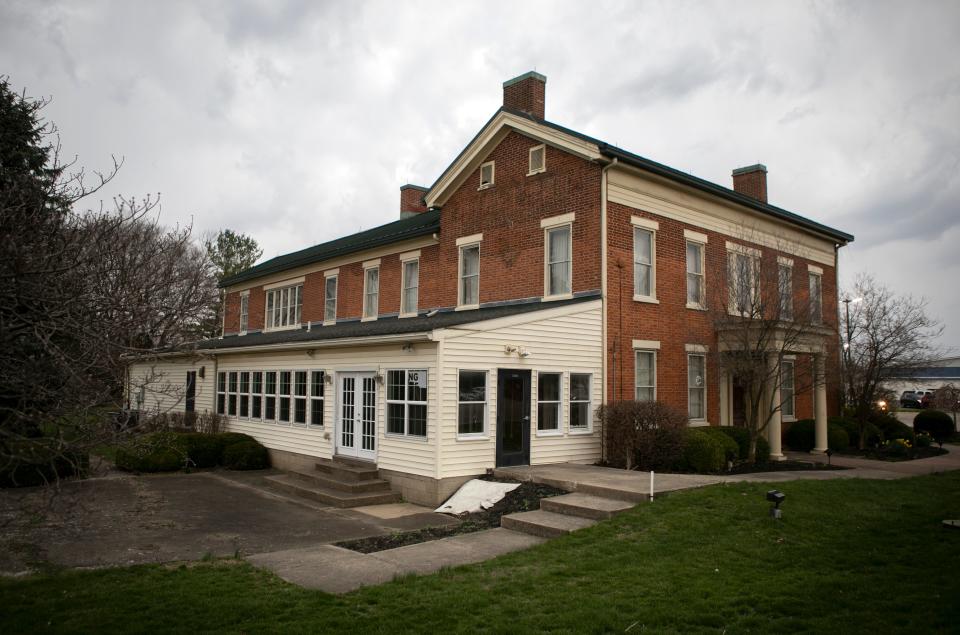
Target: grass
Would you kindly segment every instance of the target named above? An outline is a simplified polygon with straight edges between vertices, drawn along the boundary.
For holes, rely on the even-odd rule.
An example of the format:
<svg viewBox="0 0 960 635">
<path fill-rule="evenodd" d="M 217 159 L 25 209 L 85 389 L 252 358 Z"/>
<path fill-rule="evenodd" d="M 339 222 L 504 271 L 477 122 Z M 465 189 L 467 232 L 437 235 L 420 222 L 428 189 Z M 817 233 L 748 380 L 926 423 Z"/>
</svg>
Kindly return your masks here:
<svg viewBox="0 0 960 635">
<path fill-rule="evenodd" d="M 241 562 L 224 560 L 178 566 L 149 566 L 58 574 L 0 583 L 0 632 L 184 632 L 494 632 L 763 632 L 954 632 L 960 622 L 959 602 L 960 532 L 940 528 L 943 518 L 960 518 L 960 472 L 894 481 L 842 480 L 789 482 L 778 487 L 787 494 L 782 521 L 769 519 L 763 495 L 769 484 L 724 485 L 675 494 L 573 535 L 482 564 L 442 571 L 435 576 L 409 577 L 340 597 L 301 589 Z"/>
</svg>

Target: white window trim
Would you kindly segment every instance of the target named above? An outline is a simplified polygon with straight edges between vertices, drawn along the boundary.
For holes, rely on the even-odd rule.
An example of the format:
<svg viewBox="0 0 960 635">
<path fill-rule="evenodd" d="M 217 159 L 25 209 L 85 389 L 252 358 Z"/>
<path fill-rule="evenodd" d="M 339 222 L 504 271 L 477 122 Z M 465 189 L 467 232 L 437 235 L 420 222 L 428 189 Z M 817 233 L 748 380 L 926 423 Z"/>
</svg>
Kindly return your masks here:
<svg viewBox="0 0 960 635">
<path fill-rule="evenodd" d="M 729 241 L 726 241 L 726 251 L 738 253 L 756 258 L 761 258 L 762 254 L 761 250 L 756 248 L 750 247 Z"/>
<path fill-rule="evenodd" d="M 278 400 L 279 378 L 277 369 L 263 370 L 263 380 L 262 392 L 263 396 L 262 413 L 262 420 L 266 423 L 273 425 L 279 424 L 278 413 Z M 267 398 L 274 398 L 273 417 L 269 419 L 266 418 L 267 406 Z M 274 393 L 268 393 L 266 388 L 268 383 L 267 379 L 268 375 L 273 377 L 274 389 Z"/>
<path fill-rule="evenodd" d="M 238 373 L 237 396 L 237 419 L 242 420 L 250 420 L 250 415 L 252 403 L 251 395 L 252 381 L 252 372 L 248 370 L 240 370 Z M 247 397 L 247 414 L 242 416 L 242 403 L 243 397 Z M 243 389 L 243 383 L 242 378 L 245 373 L 247 376 L 247 388 L 245 392 Z"/>
<path fill-rule="evenodd" d="M 461 237 L 456 240 L 456 247 L 468 246 L 472 244 L 482 242 L 484 237 L 483 233 L 480 233 Z"/>
<path fill-rule="evenodd" d="M 653 375 L 653 382 L 652 386 L 653 390 L 653 401 L 657 401 L 658 381 L 658 370 L 659 342 L 650 342 L 656 344 L 656 347 L 639 347 L 634 346 L 634 384 L 633 397 L 636 401 L 636 392 L 638 387 L 637 380 L 637 353 L 647 353 L 652 354 L 653 364 L 652 363 Z"/>
<path fill-rule="evenodd" d="M 302 324 L 303 278 L 298 281 L 287 281 L 286 283 L 278 285 L 270 285 L 270 288 L 265 290 L 264 301 L 264 331 L 268 332 L 300 329 Z M 266 308 L 268 305 L 268 297 L 273 293 L 274 303 L 278 297 L 278 292 L 286 288 L 293 289 L 298 287 L 302 290 L 300 291 L 301 303 L 301 321 L 291 324 L 280 326 L 268 326 L 273 319 L 273 311 L 268 312 Z"/>
<path fill-rule="evenodd" d="M 818 275 L 823 276 L 824 271 L 821 267 L 810 264 L 808 264 L 808 272 Z"/>
<path fill-rule="evenodd" d="M 294 380 L 294 371 L 289 369 L 278 369 L 276 377 L 276 388 L 275 417 L 274 421 L 279 425 L 292 426 L 293 422 L 294 407 L 292 399 Z M 281 410 L 280 405 L 282 398 L 286 398 L 289 400 L 288 405 L 288 419 L 283 421 L 280 417 Z M 281 392 L 282 380 L 282 373 L 289 373 L 290 377 L 289 382 L 288 393 Z"/>
<path fill-rule="evenodd" d="M 532 176 L 546 171 L 546 147 L 544 143 L 530 148 L 528 152 L 528 171 L 527 176 Z M 532 164 L 532 154 L 538 150 L 542 150 L 542 160 L 541 167 L 535 170 L 530 167 Z"/>
<path fill-rule="evenodd" d="M 546 371 L 536 371 L 536 420 L 534 424 L 535 435 L 538 437 L 556 437 L 564 435 L 564 377 L 565 373 L 561 371 L 544 370 Z M 541 430 L 539 427 L 539 407 L 541 403 L 539 395 L 539 388 L 541 375 L 554 375 L 558 377 L 558 399 L 555 401 L 549 400 L 541 402 L 547 404 L 556 404 L 557 410 L 557 429 Z M 533 387 L 531 392 L 534 392 Z"/>
<path fill-rule="evenodd" d="M 574 223 L 576 216 L 574 212 L 573 212 L 563 214 L 545 218 L 540 220 L 540 227 L 543 229 L 551 229 L 559 226 Z"/>
<path fill-rule="evenodd" d="M 321 410 L 323 418 L 326 419 L 327 382 L 326 384 L 327 371 L 324 369 L 313 368 L 308 370 L 307 385 L 307 422 L 308 428 L 319 430 L 323 430 L 326 426 L 324 420 L 319 424 L 314 423 L 313 418 L 313 402 L 318 401 L 322 402 Z M 313 383 L 313 375 L 316 373 L 321 373 L 321 384 L 323 391 L 323 395 L 319 397 L 315 397 L 312 393 Z"/>
<path fill-rule="evenodd" d="M 570 222 L 552 225 L 544 228 L 544 276 L 543 301 L 554 301 L 558 300 L 569 299 L 573 297 L 573 259 L 574 255 L 573 244 L 572 218 Z M 570 258 L 567 269 L 570 291 L 565 293 L 553 294 L 549 294 L 550 274 L 549 266 L 550 255 L 549 238 L 551 232 L 564 228 L 568 229 L 569 235 Z M 543 228 L 543 221 L 541 225 Z"/>
<path fill-rule="evenodd" d="M 361 312 L 361 322 L 365 322 L 376 321 L 379 315 L 379 291 L 382 285 L 381 284 L 379 273 L 379 258 L 375 261 L 369 261 L 369 264 L 364 262 L 363 273 L 363 279 L 364 279 Z M 377 300 L 374 314 L 369 316 L 366 314 L 369 273 L 372 270 L 377 270 Z"/>
<path fill-rule="evenodd" d="M 214 412 L 219 415 L 226 416 L 227 411 L 228 377 L 226 371 L 218 371 L 217 375 L 215 378 L 215 391 Z M 219 406 L 219 399 L 220 395 L 224 395 L 222 412 Z M 221 391 L 220 377 L 223 377 L 222 389 Z M 139 401 L 139 392 L 137 401 Z"/>
<path fill-rule="evenodd" d="M 465 310 L 479 309 L 480 287 L 481 244 L 480 240 L 469 242 L 460 243 L 458 238 L 457 295 L 458 293 L 456 311 Z M 462 276 L 463 253 L 465 249 L 474 247 L 475 245 L 478 249 L 477 276 L 477 303 L 473 304 L 461 304 L 463 297 L 463 274 Z M 482 234 L 476 235 L 482 238 Z M 469 239 L 475 236 L 470 236 Z"/>
<path fill-rule="evenodd" d="M 743 313 L 737 311 L 737 291 L 735 287 L 731 287 L 731 273 L 734 269 L 731 265 L 731 254 L 743 255 L 749 257 L 749 276 L 752 282 L 750 286 L 750 298 L 751 310 L 757 302 L 757 295 L 760 291 L 759 286 L 759 268 L 762 251 L 733 243 L 727 242 L 726 262 L 727 274 L 727 289 L 728 305 L 727 310 L 729 315 L 744 317 Z"/>
<path fill-rule="evenodd" d="M 697 344 L 685 344 L 685 352 L 692 354 L 699 354 L 703 355 L 709 352 L 709 348 L 707 345 Z"/>
<path fill-rule="evenodd" d="M 249 311 L 250 291 L 247 290 L 240 293 L 239 320 L 239 334 L 244 335 L 248 332 L 249 326 Z M 246 325 L 244 325 L 244 305 L 246 305 Z"/>
<path fill-rule="evenodd" d="M 657 243 L 657 235 L 659 224 L 654 221 L 650 221 L 637 217 L 632 217 L 631 222 L 633 226 L 631 234 L 632 245 L 631 274 L 633 278 L 633 301 L 640 302 L 658 304 L 660 303 L 656 296 L 657 288 L 656 284 L 657 278 L 657 251 L 656 247 Z M 650 255 L 651 259 L 650 268 L 650 295 L 641 295 L 636 293 L 637 282 L 635 278 L 636 251 L 635 247 L 636 237 L 636 230 L 638 228 L 649 232 L 651 237 L 651 250 Z M 635 222 L 636 221 L 643 221 L 643 223 Z"/>
<path fill-rule="evenodd" d="M 456 373 L 457 381 L 456 385 L 457 397 L 457 411 L 455 423 L 456 427 L 456 439 L 459 441 L 468 441 L 489 440 L 489 415 L 490 393 L 490 371 L 486 368 L 457 368 Z M 461 402 L 459 398 L 459 375 L 462 371 L 471 372 L 482 372 L 485 378 L 484 402 Z M 470 404 L 483 403 L 483 431 L 479 433 L 461 433 L 459 427 L 459 408 L 462 403 Z"/>
<path fill-rule="evenodd" d="M 429 400 L 430 396 L 429 379 L 429 370 L 425 368 L 387 368 L 383 369 L 385 376 L 391 371 L 404 373 L 404 391 L 402 400 L 392 400 L 387 397 L 389 390 L 385 385 L 384 404 L 404 404 L 404 433 L 390 432 L 388 428 L 388 409 L 385 405 L 383 427 L 385 437 L 414 442 L 424 443 L 428 442 L 429 432 Z M 427 401 L 412 401 L 408 400 L 407 383 L 409 379 L 407 374 L 411 371 L 427 373 Z M 409 433 L 409 407 L 411 405 L 424 405 L 427 409 L 427 427 L 424 435 L 413 435 Z"/>
<path fill-rule="evenodd" d="M 400 309 L 399 318 L 404 318 L 415 317 L 419 315 L 419 282 L 420 278 L 419 259 L 419 251 L 416 251 L 416 257 L 409 257 L 405 259 L 401 258 L 401 280 Z M 417 291 L 417 308 L 412 311 L 403 311 L 403 306 L 405 298 L 406 286 L 406 265 L 412 262 L 417 262 L 417 276 L 418 280 Z"/>
<path fill-rule="evenodd" d="M 566 402 L 567 408 L 567 431 L 569 435 L 585 435 L 593 433 L 593 406 L 594 372 L 586 371 L 571 370 L 567 374 L 567 398 Z M 571 414 L 572 404 L 577 403 L 583 403 L 582 401 L 572 402 L 572 375 L 584 375 L 588 376 L 589 380 L 587 407 L 587 426 L 584 428 L 575 428 L 570 425 L 572 418 Z"/>
<path fill-rule="evenodd" d="M 339 268 L 329 271 L 324 273 L 324 315 L 323 326 L 328 326 L 336 324 L 336 317 L 339 293 Z M 326 289 L 328 282 L 331 278 L 335 280 L 335 293 L 333 298 L 334 302 L 334 308 L 333 313 L 334 317 L 331 321 L 326 319 Z"/>
<path fill-rule="evenodd" d="M 290 425 L 296 427 L 309 428 L 310 424 L 310 383 L 311 377 L 310 370 L 300 369 L 293 369 L 291 373 L 290 400 Z M 303 399 L 305 404 L 304 419 L 302 423 L 296 421 L 296 399 Z M 297 374 L 302 372 L 305 373 L 304 388 L 304 396 L 299 396 L 296 394 Z"/>
<path fill-rule="evenodd" d="M 778 265 L 788 266 L 792 268 L 794 265 L 794 260 L 790 258 L 778 255 L 777 259 Z"/>
<path fill-rule="evenodd" d="M 263 285 L 263 290 L 268 291 L 274 289 L 301 284 L 305 283 L 305 276 L 300 276 L 300 277 L 288 279 L 281 281 Z"/>
<path fill-rule="evenodd" d="M 399 261 L 404 262 L 410 260 L 416 260 L 420 259 L 421 253 L 420 249 L 412 251 L 406 252 L 399 254 Z"/>
<path fill-rule="evenodd" d="M 660 341 L 634 339 L 632 342 L 632 349 L 656 350 L 660 350 L 661 346 Z"/>
<path fill-rule="evenodd" d="M 493 187 L 495 183 L 495 161 L 489 161 L 481 164 L 479 171 L 480 182 L 478 190 L 484 190 Z M 490 181 L 484 184 L 483 177 L 484 169 L 488 166 L 490 167 Z"/>
<path fill-rule="evenodd" d="M 708 388 L 707 375 L 708 371 L 707 364 L 706 351 L 701 351 L 691 352 L 687 351 L 687 376 L 688 384 L 687 388 L 688 410 L 688 421 L 691 426 L 704 425 L 709 425 L 708 414 Z M 690 400 L 689 392 L 691 387 L 689 381 L 689 376 L 690 358 L 695 356 L 703 358 L 703 383 L 702 387 L 703 395 L 703 417 L 697 418 L 689 418 Z M 690 345 L 694 347 L 699 345 Z"/>
<path fill-rule="evenodd" d="M 699 246 L 700 262 L 701 296 L 701 301 L 697 303 L 686 301 L 686 308 L 695 310 L 706 311 L 705 303 L 707 291 L 706 286 L 706 266 L 705 259 L 706 253 L 707 236 L 699 233 L 688 230 L 684 230 L 685 242 L 685 274 L 684 279 L 686 284 L 686 276 L 690 274 L 686 269 L 686 247 L 687 243 L 692 243 Z M 685 295 L 687 295 L 689 290 L 685 288 Z"/>
</svg>

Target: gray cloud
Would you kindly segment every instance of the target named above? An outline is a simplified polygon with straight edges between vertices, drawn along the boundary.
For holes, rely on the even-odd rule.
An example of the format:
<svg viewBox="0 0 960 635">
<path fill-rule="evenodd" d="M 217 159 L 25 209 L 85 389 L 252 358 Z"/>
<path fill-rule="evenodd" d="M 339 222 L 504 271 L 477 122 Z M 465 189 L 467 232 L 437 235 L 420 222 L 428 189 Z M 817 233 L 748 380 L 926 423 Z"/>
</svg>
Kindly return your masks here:
<svg viewBox="0 0 960 635">
<path fill-rule="evenodd" d="M 255 235 L 269 257 L 396 218 L 398 186 L 406 182 L 430 184 L 500 104 L 500 82 L 534 67 L 548 76 L 548 118 L 726 186 L 733 167 L 763 161 L 769 168 L 771 202 L 858 235 L 843 256 L 843 273 L 874 270 L 891 286 L 931 297 L 931 311 L 948 321 L 946 341 L 960 347 L 960 307 L 956 295 L 943 292 L 958 275 L 960 107 L 960 68 L 957 64 L 960 5 L 954 2 L 691 2 L 507 3 L 247 1 L 140 3 L 105 0 L 84 2 L 9 0 L 0 6 L 0 71 L 34 95 L 54 95 L 46 114 L 61 127 L 65 151 L 89 167 L 105 167 L 115 153 L 127 162 L 107 196 L 162 191 L 165 223 L 192 222 L 199 233 L 227 227 Z"/>
</svg>

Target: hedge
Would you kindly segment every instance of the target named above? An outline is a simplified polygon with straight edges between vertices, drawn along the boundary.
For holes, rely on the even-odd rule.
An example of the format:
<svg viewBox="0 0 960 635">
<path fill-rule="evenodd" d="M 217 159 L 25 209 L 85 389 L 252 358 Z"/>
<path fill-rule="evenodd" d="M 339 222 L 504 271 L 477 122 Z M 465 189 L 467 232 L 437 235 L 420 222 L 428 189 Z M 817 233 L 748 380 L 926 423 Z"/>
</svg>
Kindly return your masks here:
<svg viewBox="0 0 960 635">
<path fill-rule="evenodd" d="M 705 473 L 725 470 L 728 462 L 737 458 L 739 454 L 739 446 L 734 439 L 714 428 L 689 428 L 685 435 L 685 445 L 682 458 L 683 466 L 697 472 Z"/>
<path fill-rule="evenodd" d="M 784 437 L 785 444 L 794 451 L 807 452 L 811 451 L 815 445 L 815 419 L 801 419 L 791 424 Z M 828 447 L 834 451 L 843 452 L 849 448 L 849 437 L 842 425 L 828 422 Z"/>
<path fill-rule="evenodd" d="M 829 424 L 841 426 L 847 434 L 849 442 L 849 447 L 859 448 L 860 430 L 859 422 L 854 419 L 845 417 L 830 417 L 828 420 Z M 864 447 L 868 448 L 878 446 L 882 440 L 882 436 L 880 430 L 873 423 L 867 422 L 864 429 L 866 440 Z"/>
<path fill-rule="evenodd" d="M 115 462 L 118 468 L 129 471 L 144 472 L 156 472 L 175 471 L 188 467 L 206 468 L 224 465 L 228 467 L 226 458 L 227 450 L 236 445 L 260 446 L 263 456 L 267 455 L 266 449 L 251 436 L 239 433 L 193 433 L 157 432 L 140 438 L 118 449 Z M 245 465 L 258 465 L 263 463 L 262 467 L 268 466 L 269 460 L 250 459 L 239 462 Z M 251 455 L 257 451 L 245 450 L 244 453 Z M 261 469 L 254 467 L 242 467 L 237 469 Z"/>
<path fill-rule="evenodd" d="M 913 424 L 913 430 L 917 433 L 926 432 L 941 446 L 946 441 L 950 439 L 956 431 L 954 422 L 950 415 L 941 411 L 928 409 L 920 412 L 915 416 Z"/>
<path fill-rule="evenodd" d="M 269 456 L 265 447 L 256 441 L 251 439 L 250 441 L 241 441 L 230 445 L 225 449 L 223 459 L 223 465 L 227 468 L 233 470 L 251 470 L 264 469 L 269 467 Z"/>
<path fill-rule="evenodd" d="M 25 487 L 44 485 L 68 477 L 85 475 L 89 468 L 89 454 L 66 450 L 53 452 L 47 457 L 35 456 L 28 460 L 7 464 L 0 470 L 0 488 Z"/>
<path fill-rule="evenodd" d="M 606 405 L 598 409 L 597 414 L 605 439 L 608 465 L 630 469 L 636 466 L 644 470 L 658 470 L 672 468 L 682 457 L 684 434 L 688 424 L 686 414 L 660 402 L 626 400 Z"/>
<path fill-rule="evenodd" d="M 731 438 L 737 443 L 739 451 L 737 457 L 740 462 L 744 462 L 748 460 L 750 443 L 750 430 L 744 427 L 728 426 L 715 427 L 708 430 L 715 430 L 719 433 L 723 433 Z M 755 464 L 763 464 L 769 461 L 770 449 L 769 443 L 766 438 L 762 436 L 758 436 L 757 441 Z"/>
</svg>

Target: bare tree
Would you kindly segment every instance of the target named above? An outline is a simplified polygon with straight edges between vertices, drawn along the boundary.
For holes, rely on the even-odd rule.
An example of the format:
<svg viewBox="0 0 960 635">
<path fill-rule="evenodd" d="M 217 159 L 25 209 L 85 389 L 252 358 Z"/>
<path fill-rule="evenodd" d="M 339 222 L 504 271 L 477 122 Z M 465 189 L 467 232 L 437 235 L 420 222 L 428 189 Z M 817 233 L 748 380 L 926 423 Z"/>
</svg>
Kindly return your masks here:
<svg viewBox="0 0 960 635">
<path fill-rule="evenodd" d="M 33 100 L 12 91 L 6 79 L 0 77 L 0 268 L 0 476 L 11 474 L 18 465 L 52 464 L 77 457 L 112 438 L 114 430 L 102 414 L 121 405 L 125 362 L 123 355 L 189 340 L 195 325 L 200 323 L 216 294 L 212 269 L 204 251 L 192 243 L 189 229 L 167 231 L 149 216 L 158 209 L 156 198 L 116 200 L 113 209 L 76 210 L 115 176 L 120 166 L 116 161 L 109 172 L 90 174 L 61 161 L 55 126 L 39 118 L 46 101 Z"/>
<path fill-rule="evenodd" d="M 954 421 L 954 427 L 957 428 L 957 415 L 960 410 L 960 388 L 951 383 L 935 390 L 931 404 L 932 407 L 938 410 L 951 413 Z"/>
<path fill-rule="evenodd" d="M 881 392 L 884 380 L 908 377 L 916 369 L 928 364 L 941 355 L 935 341 L 942 332 L 942 326 L 926 314 L 926 301 L 908 296 L 899 296 L 867 274 L 860 274 L 845 296 L 852 300 L 841 315 L 841 332 L 845 334 L 843 374 L 848 406 L 852 407 L 860 426 L 860 448 L 863 449 L 865 439 L 864 428 Z"/>
<path fill-rule="evenodd" d="M 800 363 L 796 356 L 816 354 L 822 357 L 828 353 L 828 343 L 836 340 L 835 330 L 824 321 L 822 290 L 818 278 L 810 293 L 803 291 L 807 286 L 807 268 L 794 267 L 792 260 L 783 255 L 805 253 L 803 245 L 780 238 L 772 248 L 760 249 L 752 246 L 764 243 L 758 231 L 744 229 L 737 248 L 727 251 L 725 286 L 713 285 L 714 291 L 706 302 L 717 336 L 717 349 L 714 353 L 719 369 L 742 392 L 744 425 L 750 432 L 749 460 L 754 462 L 758 438 L 767 433 L 773 420 L 780 420 L 786 400 L 781 390 L 785 373 L 789 367 L 793 393 L 806 391 L 826 381 L 824 374 L 815 372 L 812 363 Z"/>
</svg>

